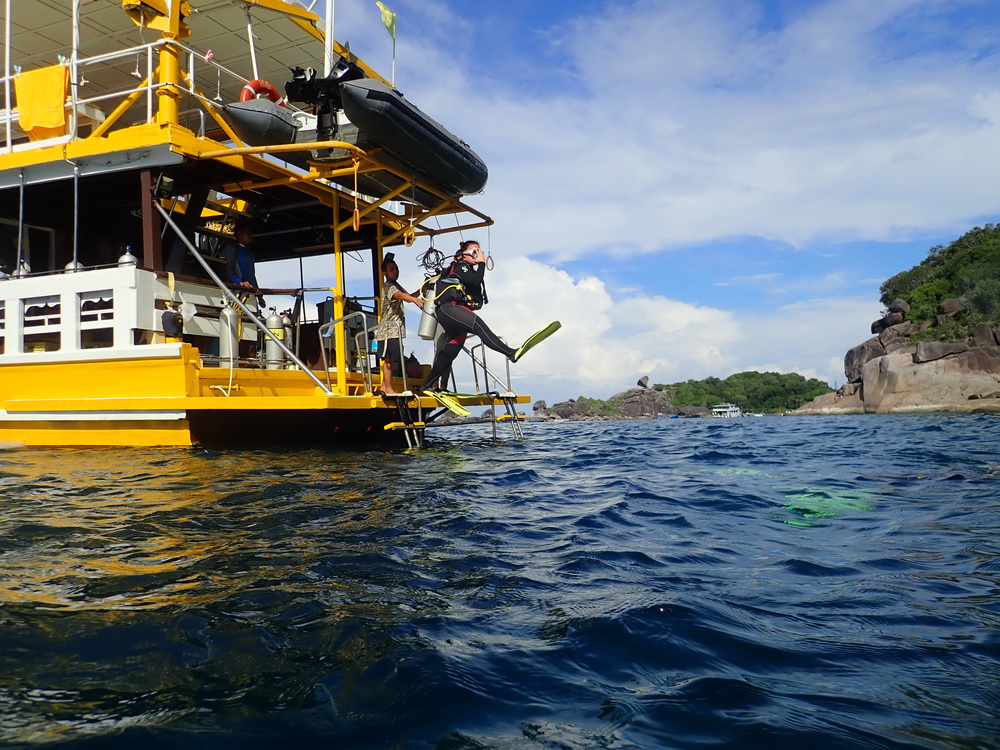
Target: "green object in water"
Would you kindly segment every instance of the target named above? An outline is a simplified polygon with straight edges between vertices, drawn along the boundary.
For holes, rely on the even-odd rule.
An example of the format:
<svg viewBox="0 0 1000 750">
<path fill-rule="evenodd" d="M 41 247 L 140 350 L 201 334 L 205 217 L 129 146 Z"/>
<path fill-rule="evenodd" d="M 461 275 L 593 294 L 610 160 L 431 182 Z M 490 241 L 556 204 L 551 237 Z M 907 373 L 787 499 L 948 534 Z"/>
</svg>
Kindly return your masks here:
<svg viewBox="0 0 1000 750">
<path fill-rule="evenodd" d="M 767 477 L 772 476 L 763 470 L 755 469 L 735 467 L 733 468 L 726 468 L 716 469 L 715 473 L 721 476 L 760 476 Z"/>
<path fill-rule="evenodd" d="M 847 511 L 869 511 L 875 507 L 872 495 L 866 492 L 850 490 L 836 491 L 819 490 L 801 492 L 785 495 L 790 502 L 782 507 L 789 510 L 796 512 L 807 518 L 818 518 L 836 516 Z"/>
</svg>

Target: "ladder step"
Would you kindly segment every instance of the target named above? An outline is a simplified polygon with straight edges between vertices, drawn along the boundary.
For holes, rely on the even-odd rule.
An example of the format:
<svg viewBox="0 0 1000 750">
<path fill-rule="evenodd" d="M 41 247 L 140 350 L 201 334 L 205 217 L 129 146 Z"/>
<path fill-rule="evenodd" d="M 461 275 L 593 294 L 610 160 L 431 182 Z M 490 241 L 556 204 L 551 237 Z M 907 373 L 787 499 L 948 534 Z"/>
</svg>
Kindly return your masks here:
<svg viewBox="0 0 1000 750">
<path fill-rule="evenodd" d="M 415 422 L 408 424 L 404 422 L 392 422 L 384 425 L 383 430 L 394 430 L 405 429 L 422 428 L 427 425 L 423 422 Z"/>
</svg>

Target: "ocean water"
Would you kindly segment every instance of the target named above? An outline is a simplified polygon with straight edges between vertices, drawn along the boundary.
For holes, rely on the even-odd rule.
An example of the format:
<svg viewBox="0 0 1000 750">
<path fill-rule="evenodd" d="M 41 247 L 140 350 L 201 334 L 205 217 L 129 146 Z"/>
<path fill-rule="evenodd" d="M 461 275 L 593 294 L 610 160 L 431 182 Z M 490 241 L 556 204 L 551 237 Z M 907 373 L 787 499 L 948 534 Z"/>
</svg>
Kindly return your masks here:
<svg viewBox="0 0 1000 750">
<path fill-rule="evenodd" d="M 430 448 L 417 452 L 389 449 L 216 452 L 201 450 L 0 451 L 0 746 L 7 748 L 435 748 L 441 750 L 631 748 L 996 748 L 1000 746 L 1000 423 L 996 416 L 865 416 L 528 424 L 526 440 L 491 442 L 479 426 L 434 431 Z"/>
</svg>

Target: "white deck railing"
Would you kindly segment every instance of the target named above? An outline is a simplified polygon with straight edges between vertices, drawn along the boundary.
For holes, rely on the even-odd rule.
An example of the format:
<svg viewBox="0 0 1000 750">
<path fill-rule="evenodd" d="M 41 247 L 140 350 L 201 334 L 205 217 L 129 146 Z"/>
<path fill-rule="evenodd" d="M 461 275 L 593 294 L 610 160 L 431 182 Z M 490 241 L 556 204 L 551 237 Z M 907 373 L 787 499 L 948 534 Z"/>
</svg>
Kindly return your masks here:
<svg viewBox="0 0 1000 750">
<path fill-rule="evenodd" d="M 168 280 L 131 265 L 0 279 L 0 362 L 44 352 L 58 352 L 71 359 L 81 352 L 105 348 L 120 351 L 162 341 L 162 317 L 168 306 L 184 303 L 192 304 L 199 313 L 185 322 L 185 332 L 193 335 L 219 336 L 219 312 L 224 304 L 221 293 L 212 286 L 178 281 L 171 287 Z M 258 333 L 251 322 L 243 326 L 242 339 L 255 341 Z"/>
</svg>

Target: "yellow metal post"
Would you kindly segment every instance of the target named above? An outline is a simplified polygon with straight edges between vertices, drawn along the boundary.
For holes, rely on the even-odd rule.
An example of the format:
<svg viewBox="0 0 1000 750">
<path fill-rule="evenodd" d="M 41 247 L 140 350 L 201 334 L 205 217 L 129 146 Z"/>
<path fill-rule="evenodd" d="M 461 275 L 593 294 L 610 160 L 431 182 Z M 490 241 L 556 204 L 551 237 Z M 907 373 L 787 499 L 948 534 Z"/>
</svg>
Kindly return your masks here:
<svg viewBox="0 0 1000 750">
<path fill-rule="evenodd" d="M 335 320 L 344 317 L 345 311 L 343 258 L 341 238 L 341 231 L 336 227 L 340 206 L 340 197 L 336 195 L 333 204 L 333 222 L 332 220 L 335 272 L 335 285 L 333 303 L 333 316 Z M 346 367 L 347 363 L 346 354 L 347 330 L 344 320 L 335 325 L 334 338 L 336 348 L 335 355 L 335 365 L 337 370 L 336 391 L 342 395 L 347 395 L 346 382 Z"/>
<path fill-rule="evenodd" d="M 160 32 L 167 44 L 161 47 L 157 72 L 158 88 L 158 102 L 156 120 L 158 124 L 177 124 L 182 80 L 180 61 L 180 49 L 175 43 L 189 36 L 191 31 L 184 21 L 193 11 L 187 0 L 122 0 L 122 8 L 139 28 L 149 28 Z"/>
<path fill-rule="evenodd" d="M 158 106 L 156 120 L 158 124 L 176 124 L 178 120 L 180 94 L 178 84 L 180 73 L 179 48 L 170 43 L 161 47 L 159 65 L 159 82 L 161 86 L 157 89 L 158 99 Z"/>
</svg>

